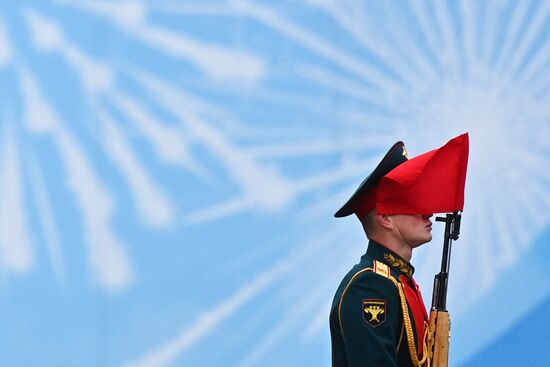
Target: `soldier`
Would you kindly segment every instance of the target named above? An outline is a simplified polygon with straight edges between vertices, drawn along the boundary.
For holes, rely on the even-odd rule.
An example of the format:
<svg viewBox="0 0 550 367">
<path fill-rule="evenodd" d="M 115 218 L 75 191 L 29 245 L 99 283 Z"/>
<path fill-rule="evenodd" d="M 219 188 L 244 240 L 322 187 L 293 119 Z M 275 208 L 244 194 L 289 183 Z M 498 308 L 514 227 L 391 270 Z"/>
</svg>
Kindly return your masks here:
<svg viewBox="0 0 550 367">
<path fill-rule="evenodd" d="M 410 262 L 413 249 L 431 240 L 431 213 L 405 214 L 391 215 L 378 213 L 376 209 L 376 192 L 381 179 L 396 167 L 407 161 L 407 154 L 403 142 L 398 142 L 391 148 L 371 174 L 367 177 L 343 207 L 336 212 L 335 217 L 343 217 L 355 213 L 362 224 L 369 241 L 367 252 L 343 279 L 334 297 L 330 315 L 330 324 L 332 347 L 332 367 L 379 366 L 387 367 L 398 366 L 420 366 L 426 363 L 424 340 L 428 317 L 421 293 L 413 277 L 414 269 Z"/>
</svg>

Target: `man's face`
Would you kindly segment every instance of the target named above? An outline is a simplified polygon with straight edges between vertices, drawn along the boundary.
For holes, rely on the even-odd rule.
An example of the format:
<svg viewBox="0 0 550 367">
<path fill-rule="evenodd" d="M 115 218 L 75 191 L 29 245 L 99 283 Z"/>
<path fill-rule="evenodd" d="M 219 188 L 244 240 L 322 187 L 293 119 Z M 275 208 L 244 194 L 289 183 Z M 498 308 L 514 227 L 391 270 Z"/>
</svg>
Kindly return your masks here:
<svg viewBox="0 0 550 367">
<path fill-rule="evenodd" d="M 415 248 L 427 242 L 431 241 L 432 237 L 431 231 L 432 229 L 432 223 L 429 218 L 433 215 L 429 214 L 430 215 L 391 215 L 398 236 L 400 236 L 411 248 Z"/>
</svg>

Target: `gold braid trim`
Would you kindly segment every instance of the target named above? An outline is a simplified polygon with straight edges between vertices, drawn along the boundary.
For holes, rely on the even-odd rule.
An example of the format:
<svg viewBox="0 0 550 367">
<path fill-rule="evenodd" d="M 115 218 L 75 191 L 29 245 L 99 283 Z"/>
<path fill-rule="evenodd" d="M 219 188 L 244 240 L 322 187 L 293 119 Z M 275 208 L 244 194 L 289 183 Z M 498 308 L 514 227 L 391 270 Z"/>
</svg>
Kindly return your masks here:
<svg viewBox="0 0 550 367">
<path fill-rule="evenodd" d="M 351 278 L 343 292 L 339 302 L 338 309 L 338 316 L 341 334 L 342 334 L 342 338 L 344 338 L 344 332 L 342 318 L 341 310 L 343 301 L 349 290 L 353 282 L 357 277 L 363 273 L 375 270 L 372 268 L 365 268 L 354 274 L 352 278 Z"/>
<path fill-rule="evenodd" d="M 363 269 L 354 274 L 346 286 L 339 301 L 338 310 L 338 318 L 341 334 L 344 339 L 344 332 L 341 311 L 343 301 L 349 290 L 354 280 L 360 275 L 366 272 L 371 271 L 375 272 L 377 274 L 387 278 L 393 278 L 390 273 L 389 267 L 385 264 L 375 260 L 372 269 L 371 267 Z"/>
<path fill-rule="evenodd" d="M 414 336 L 412 324 L 408 309 L 407 303 L 402 284 L 396 281 L 394 277 L 389 277 L 391 279 L 398 289 L 401 301 L 402 310 L 403 314 L 403 320 L 405 327 L 406 334 L 409 347 L 410 356 L 414 366 L 417 367 L 422 367 L 422 364 L 427 360 L 425 352 L 421 362 L 418 358 Z"/>
<path fill-rule="evenodd" d="M 428 347 L 427 342 L 429 333 L 429 329 L 428 325 L 424 320 L 424 324 L 425 330 L 423 340 L 423 357 L 420 363 L 423 364 L 425 363 L 425 367 L 430 367 L 431 363 L 430 357 L 429 359 L 428 356 Z"/>
</svg>

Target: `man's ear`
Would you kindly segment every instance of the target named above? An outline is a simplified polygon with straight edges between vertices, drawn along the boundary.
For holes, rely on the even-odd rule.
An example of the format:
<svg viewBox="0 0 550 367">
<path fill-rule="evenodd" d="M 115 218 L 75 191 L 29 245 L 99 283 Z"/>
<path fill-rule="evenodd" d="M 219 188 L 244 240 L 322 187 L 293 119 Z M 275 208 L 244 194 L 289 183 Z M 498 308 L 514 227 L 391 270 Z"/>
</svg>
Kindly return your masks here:
<svg viewBox="0 0 550 367">
<path fill-rule="evenodd" d="M 380 225 L 385 228 L 387 229 L 391 229 L 393 226 L 393 222 L 391 216 L 384 214 L 377 214 L 377 219 Z"/>
</svg>

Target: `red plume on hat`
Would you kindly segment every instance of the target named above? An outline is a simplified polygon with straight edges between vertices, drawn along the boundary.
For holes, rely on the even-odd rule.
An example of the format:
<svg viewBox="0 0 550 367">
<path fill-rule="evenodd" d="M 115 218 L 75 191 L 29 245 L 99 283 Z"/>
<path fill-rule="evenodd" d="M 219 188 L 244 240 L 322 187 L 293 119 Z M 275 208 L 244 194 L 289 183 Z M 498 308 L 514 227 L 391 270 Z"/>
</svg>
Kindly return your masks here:
<svg viewBox="0 0 550 367">
<path fill-rule="evenodd" d="M 376 191 L 376 209 L 379 214 L 426 214 L 450 212 L 463 209 L 464 203 L 464 192 L 469 150 L 469 138 L 467 132 L 451 140 L 442 147 L 423 154 L 402 163 L 388 173 L 381 179 Z"/>
</svg>

